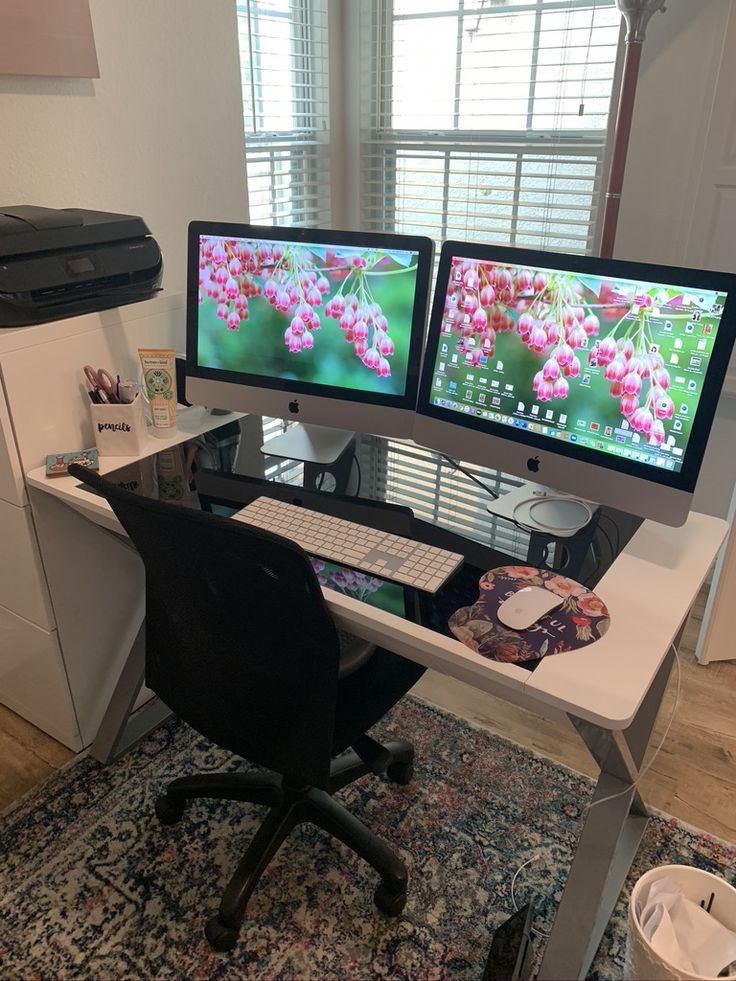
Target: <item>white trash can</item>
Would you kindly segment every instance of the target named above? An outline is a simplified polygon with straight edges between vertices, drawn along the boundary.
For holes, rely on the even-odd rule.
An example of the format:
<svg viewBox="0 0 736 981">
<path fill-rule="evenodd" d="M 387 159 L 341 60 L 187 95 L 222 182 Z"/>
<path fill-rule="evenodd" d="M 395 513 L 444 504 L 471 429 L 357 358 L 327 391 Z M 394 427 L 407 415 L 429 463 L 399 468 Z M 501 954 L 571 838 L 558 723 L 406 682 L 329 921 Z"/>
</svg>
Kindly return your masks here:
<svg viewBox="0 0 736 981">
<path fill-rule="evenodd" d="M 642 931 L 635 913 L 636 905 L 653 882 L 666 877 L 672 880 L 681 887 L 683 896 L 697 905 L 713 896 L 711 914 L 725 927 L 736 932 L 736 889 L 719 876 L 690 866 L 666 865 L 651 869 L 640 877 L 633 888 L 629 904 L 628 933 L 624 977 L 629 981 L 717 981 L 713 976 L 689 973 L 671 965 L 654 951 Z"/>
</svg>

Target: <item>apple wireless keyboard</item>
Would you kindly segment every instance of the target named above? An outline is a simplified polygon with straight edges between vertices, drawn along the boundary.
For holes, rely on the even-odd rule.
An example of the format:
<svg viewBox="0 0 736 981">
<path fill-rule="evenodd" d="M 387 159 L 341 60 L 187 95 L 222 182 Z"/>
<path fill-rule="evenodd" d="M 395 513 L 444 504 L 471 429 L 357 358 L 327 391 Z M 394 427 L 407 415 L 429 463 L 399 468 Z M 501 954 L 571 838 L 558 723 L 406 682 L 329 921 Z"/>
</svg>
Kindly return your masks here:
<svg viewBox="0 0 736 981">
<path fill-rule="evenodd" d="M 465 560 L 462 555 L 315 511 L 263 496 L 234 514 L 233 518 L 280 535 L 297 543 L 309 554 L 433 594 Z"/>
</svg>

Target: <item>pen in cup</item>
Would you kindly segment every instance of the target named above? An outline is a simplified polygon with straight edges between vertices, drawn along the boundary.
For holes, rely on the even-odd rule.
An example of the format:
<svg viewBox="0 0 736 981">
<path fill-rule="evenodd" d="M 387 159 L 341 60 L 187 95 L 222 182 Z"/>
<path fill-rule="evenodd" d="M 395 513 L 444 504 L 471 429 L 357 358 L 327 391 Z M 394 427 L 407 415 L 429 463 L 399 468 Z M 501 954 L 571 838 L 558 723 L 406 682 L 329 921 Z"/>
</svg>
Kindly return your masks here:
<svg viewBox="0 0 736 981">
<path fill-rule="evenodd" d="M 99 393 L 99 390 L 95 388 L 87 381 L 87 386 L 88 394 L 90 401 L 94 404 L 101 404 L 102 400 Z"/>
</svg>

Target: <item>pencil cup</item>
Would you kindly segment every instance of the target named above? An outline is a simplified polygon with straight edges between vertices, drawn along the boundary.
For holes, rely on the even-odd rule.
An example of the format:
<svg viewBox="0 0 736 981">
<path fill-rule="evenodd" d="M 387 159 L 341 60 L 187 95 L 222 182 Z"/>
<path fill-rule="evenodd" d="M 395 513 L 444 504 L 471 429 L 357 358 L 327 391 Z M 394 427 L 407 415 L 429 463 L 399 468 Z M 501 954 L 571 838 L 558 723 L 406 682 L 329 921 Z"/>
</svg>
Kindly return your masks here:
<svg viewBox="0 0 736 981">
<path fill-rule="evenodd" d="M 100 456 L 134 456 L 143 452 L 147 436 L 147 430 L 143 408 L 143 399 L 137 394 L 133 402 L 126 404 L 92 404 L 90 408 L 95 442 Z"/>
</svg>

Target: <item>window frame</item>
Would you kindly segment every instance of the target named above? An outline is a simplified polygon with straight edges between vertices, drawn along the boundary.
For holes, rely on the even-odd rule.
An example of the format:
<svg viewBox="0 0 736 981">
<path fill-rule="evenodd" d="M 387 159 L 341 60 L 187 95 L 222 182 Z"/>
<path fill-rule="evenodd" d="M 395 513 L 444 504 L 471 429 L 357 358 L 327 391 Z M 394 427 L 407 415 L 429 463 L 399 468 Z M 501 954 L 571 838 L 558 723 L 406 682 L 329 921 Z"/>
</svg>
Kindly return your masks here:
<svg viewBox="0 0 736 981">
<path fill-rule="evenodd" d="M 236 16 L 239 28 L 243 19 L 246 23 L 245 46 L 239 40 L 244 112 L 246 170 L 249 187 L 265 181 L 267 185 L 267 203 L 254 208 L 249 196 L 250 221 L 257 224 L 328 225 L 330 213 L 329 180 L 325 181 L 329 158 L 330 114 L 327 71 L 327 53 L 318 62 L 315 52 L 322 43 L 327 50 L 327 0 L 289 0 L 289 10 L 282 12 L 259 8 L 260 0 L 236 0 Z M 265 85 L 259 53 L 251 43 L 259 22 L 267 13 L 268 19 L 281 19 L 290 22 L 294 76 L 291 82 L 294 124 L 290 130 L 275 130 L 262 126 L 265 111 L 258 95 Z M 289 186 L 286 190 L 279 183 L 284 163 L 288 166 Z M 252 127 L 249 122 L 245 96 L 246 89 L 250 92 Z M 311 94 L 298 96 L 299 91 Z M 325 91 L 319 92 L 321 83 Z"/>
<path fill-rule="evenodd" d="M 502 16 L 509 13 L 535 12 L 535 39 L 540 39 L 542 14 L 559 10 L 614 7 L 614 0 L 531 0 L 508 7 L 491 7 L 487 10 L 463 10 L 465 0 L 448 0 L 448 9 L 427 13 L 393 14 L 394 0 L 361 0 L 360 34 L 365 41 L 368 35 L 373 63 L 368 103 L 376 108 L 368 113 L 368 126 L 365 119 L 365 97 L 359 109 L 364 113 L 360 129 L 361 178 L 357 185 L 360 190 L 355 212 L 362 227 L 398 231 L 403 230 L 397 218 L 397 157 L 403 152 L 444 154 L 442 217 L 436 236 L 438 240 L 462 237 L 446 227 L 450 209 L 450 167 L 454 153 L 465 153 L 477 155 L 516 154 L 511 228 L 505 245 L 517 246 L 518 229 L 518 209 L 521 204 L 520 179 L 524 161 L 540 156 L 568 158 L 584 156 L 593 168 L 593 176 L 579 179 L 592 182 L 590 211 L 580 251 L 589 254 L 595 251 L 599 240 L 602 215 L 602 191 L 607 174 L 611 110 L 606 127 L 560 131 L 547 128 L 532 128 L 538 59 L 533 57 L 527 104 L 527 129 L 484 129 L 436 128 L 421 130 L 396 128 L 391 125 L 392 103 L 392 82 L 386 71 L 392 57 L 394 20 L 422 20 L 458 14 L 458 39 L 462 37 L 463 17 Z M 621 32 L 613 70 L 610 106 L 616 103 L 620 78 Z M 383 202 L 383 210 L 370 212 L 365 206 L 366 186 L 368 195 Z M 462 68 L 459 56 L 455 68 L 455 91 L 459 91 Z M 375 174 L 366 178 L 364 169 L 369 158 L 374 162 Z M 459 120 L 460 104 L 456 98 L 454 109 L 455 120 Z M 518 243 L 522 247 L 535 247 L 528 239 Z M 562 204 L 557 207 L 570 209 L 576 207 Z"/>
</svg>

